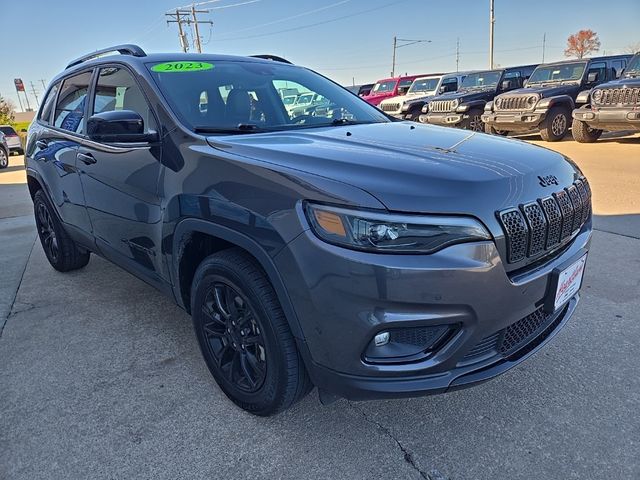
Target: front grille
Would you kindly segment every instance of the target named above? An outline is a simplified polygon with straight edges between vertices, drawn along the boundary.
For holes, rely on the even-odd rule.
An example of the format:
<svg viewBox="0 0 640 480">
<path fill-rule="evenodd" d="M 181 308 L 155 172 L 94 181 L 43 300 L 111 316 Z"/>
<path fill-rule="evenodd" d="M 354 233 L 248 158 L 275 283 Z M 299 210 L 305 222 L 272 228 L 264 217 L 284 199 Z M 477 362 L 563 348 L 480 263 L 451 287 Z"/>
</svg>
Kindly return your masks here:
<svg viewBox="0 0 640 480">
<path fill-rule="evenodd" d="M 429 111 L 439 113 L 449 112 L 453 111 L 453 108 L 455 100 L 436 100 L 429 103 Z"/>
<path fill-rule="evenodd" d="M 518 208 L 511 208 L 497 212 L 497 216 L 504 230 L 507 253 L 507 262 L 512 263 L 520 262 L 526 258 L 535 258 L 555 248 L 570 238 L 573 233 L 580 229 L 590 216 L 591 208 L 591 190 L 586 178 L 581 178 L 568 188 L 554 193 L 550 196 L 522 205 Z"/>
<path fill-rule="evenodd" d="M 505 111 L 509 110 L 516 111 L 528 110 L 532 107 L 526 103 L 529 96 L 524 96 L 520 95 L 518 96 L 510 96 L 498 97 L 494 103 L 496 111 L 497 110 Z"/>
<path fill-rule="evenodd" d="M 602 96 L 599 102 L 593 102 L 598 106 L 636 105 L 640 103 L 640 87 L 636 88 L 607 88 L 602 90 Z"/>
<path fill-rule="evenodd" d="M 400 103 L 387 103 L 381 105 L 383 111 L 388 112 L 393 112 L 398 111 L 402 108 Z"/>
<path fill-rule="evenodd" d="M 502 330 L 492 335 L 488 336 L 484 338 L 469 351 L 465 356 L 463 360 L 465 362 L 472 360 L 479 359 L 480 357 L 484 357 L 491 354 L 495 354 L 497 350 L 499 342 L 502 337 Z"/>
</svg>

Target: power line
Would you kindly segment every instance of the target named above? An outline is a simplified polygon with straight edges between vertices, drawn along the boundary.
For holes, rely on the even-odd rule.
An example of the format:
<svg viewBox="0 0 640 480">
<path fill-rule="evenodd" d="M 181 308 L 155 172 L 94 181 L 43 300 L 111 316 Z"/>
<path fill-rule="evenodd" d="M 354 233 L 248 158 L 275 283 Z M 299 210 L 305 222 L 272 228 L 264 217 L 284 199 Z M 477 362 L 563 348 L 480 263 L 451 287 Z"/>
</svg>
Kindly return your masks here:
<svg viewBox="0 0 640 480">
<path fill-rule="evenodd" d="M 258 38 L 276 35 L 318 26 L 361 15 L 386 8 L 409 1 L 410 0 L 397 0 L 397 1 L 381 6 L 345 15 L 327 20 L 281 30 L 267 33 L 248 36 L 237 37 L 213 40 L 217 42 L 222 42 Z"/>
</svg>

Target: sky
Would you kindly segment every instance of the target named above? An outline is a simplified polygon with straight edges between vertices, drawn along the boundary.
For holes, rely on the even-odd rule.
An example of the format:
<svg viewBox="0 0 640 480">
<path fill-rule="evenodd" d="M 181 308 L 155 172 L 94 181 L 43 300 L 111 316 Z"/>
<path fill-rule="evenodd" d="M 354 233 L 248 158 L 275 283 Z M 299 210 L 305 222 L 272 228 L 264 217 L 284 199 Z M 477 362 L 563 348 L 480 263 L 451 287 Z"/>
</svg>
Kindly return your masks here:
<svg viewBox="0 0 640 480">
<path fill-rule="evenodd" d="M 214 0 L 198 8 L 212 9 L 200 19 L 214 21 L 213 27 L 201 25 L 204 52 L 243 55 L 269 53 L 285 57 L 294 63 L 309 67 L 345 85 L 368 83 L 390 75 L 394 37 L 423 41 L 397 49 L 397 72 L 419 74 L 456 70 L 456 45 L 459 38 L 459 70 L 484 68 L 488 67 L 489 0 Z M 149 52 L 180 52 L 176 24 L 167 25 L 164 14 L 189 0 L 0 0 L 1 42 L 0 94 L 18 104 L 13 78 L 22 78 L 29 92 L 29 101 L 34 108 L 36 100 L 31 91 L 31 81 L 40 98 L 45 84 L 63 69 L 70 60 L 94 50 L 122 43 L 136 43 Z M 626 47 L 640 42 L 640 0 L 495 0 L 495 63 L 504 66 L 542 62 L 543 38 L 546 34 L 545 61 L 561 60 L 568 35 L 586 27 L 596 31 L 602 43 L 600 54 L 624 53 Z"/>
</svg>

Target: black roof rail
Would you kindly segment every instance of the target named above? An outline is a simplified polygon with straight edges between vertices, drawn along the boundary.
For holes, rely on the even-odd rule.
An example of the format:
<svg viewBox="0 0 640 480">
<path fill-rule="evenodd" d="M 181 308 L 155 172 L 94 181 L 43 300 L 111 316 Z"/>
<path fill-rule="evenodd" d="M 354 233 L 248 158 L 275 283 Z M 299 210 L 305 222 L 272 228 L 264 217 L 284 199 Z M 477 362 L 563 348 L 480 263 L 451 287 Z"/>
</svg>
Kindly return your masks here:
<svg viewBox="0 0 640 480">
<path fill-rule="evenodd" d="M 251 55 L 252 58 L 257 58 L 274 61 L 288 64 L 292 64 L 293 63 L 281 57 L 273 55 L 267 54 L 263 54 L 265 55 Z"/>
<path fill-rule="evenodd" d="M 98 57 L 107 53 L 117 52 L 123 55 L 130 55 L 138 57 L 145 57 L 146 54 L 142 48 L 136 45 L 130 44 L 123 44 L 98 50 L 86 55 L 80 57 L 72 61 L 67 65 L 66 70 L 72 67 L 87 61 Z"/>
</svg>

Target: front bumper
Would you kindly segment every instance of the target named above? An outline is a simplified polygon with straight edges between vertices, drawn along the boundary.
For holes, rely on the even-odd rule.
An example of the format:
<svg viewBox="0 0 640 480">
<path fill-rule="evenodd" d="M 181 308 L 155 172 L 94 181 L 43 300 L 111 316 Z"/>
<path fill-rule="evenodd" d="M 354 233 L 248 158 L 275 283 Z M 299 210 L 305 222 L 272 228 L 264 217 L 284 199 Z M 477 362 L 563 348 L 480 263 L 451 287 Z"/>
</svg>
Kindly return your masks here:
<svg viewBox="0 0 640 480">
<path fill-rule="evenodd" d="M 481 117 L 483 122 L 496 130 L 514 132 L 526 132 L 538 129 L 540 125 L 546 118 L 546 111 L 530 111 L 528 112 L 485 112 Z"/>
<path fill-rule="evenodd" d="M 626 108 L 614 108 L 597 110 L 593 110 L 587 106 L 573 111 L 572 115 L 574 119 L 587 123 L 591 128 L 600 130 L 611 131 L 616 131 L 635 130 L 640 131 L 640 110 L 637 109 L 633 110 L 630 107 Z"/>
<path fill-rule="evenodd" d="M 450 112 L 446 113 L 430 113 L 424 114 L 420 116 L 420 122 L 425 123 L 442 126 L 458 126 L 462 121 L 465 115 L 461 113 Z"/>
<path fill-rule="evenodd" d="M 572 298 L 546 327 L 506 356 L 497 351 L 480 357 L 469 357 L 476 347 L 488 338 L 538 311 L 548 297 L 553 269 L 589 248 L 592 223 L 588 222 L 571 244 L 559 255 L 526 271 L 508 275 L 493 241 L 454 245 L 432 255 L 385 255 L 353 251 L 324 243 L 309 231 L 305 231 L 276 256 L 276 264 L 285 282 L 304 335 L 299 344 L 309 373 L 316 386 L 330 393 L 352 399 L 363 399 L 421 395 L 442 392 L 489 379 L 520 363 L 553 337 L 574 312 L 579 297 Z M 363 354 L 372 338 L 381 331 L 396 328 L 450 325 L 455 332 L 445 343 L 427 357 L 414 362 L 385 364 L 366 362 Z"/>
</svg>

